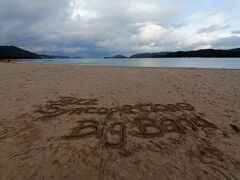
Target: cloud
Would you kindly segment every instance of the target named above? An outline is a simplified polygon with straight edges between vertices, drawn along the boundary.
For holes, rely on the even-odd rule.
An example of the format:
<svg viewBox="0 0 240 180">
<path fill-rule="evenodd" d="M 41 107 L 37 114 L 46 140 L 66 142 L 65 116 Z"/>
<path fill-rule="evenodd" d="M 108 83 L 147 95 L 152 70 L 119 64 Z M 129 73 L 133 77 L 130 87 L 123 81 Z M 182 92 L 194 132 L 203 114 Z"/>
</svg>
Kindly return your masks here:
<svg viewBox="0 0 240 180">
<path fill-rule="evenodd" d="M 233 39 L 239 37 L 232 34 L 239 34 L 234 30 L 238 29 L 239 13 L 236 7 L 237 0 L 233 1 L 231 6 L 226 7 L 226 0 L 223 0 L 225 4 L 215 0 L 208 1 L 206 0 L 202 1 L 198 0 L 189 2 L 188 0 L 123 0 L 119 1 L 105 0 L 52 0 L 44 1 L 22 0 L 0 0 L 0 20 L 1 24 L 0 33 L 0 45 L 16 45 L 39 53 L 91 57 L 101 57 L 121 53 L 128 55 L 145 51 L 155 52 L 156 51 L 180 50 L 195 49 L 205 47 L 216 47 L 223 46 L 225 42 L 229 46 L 238 45 Z M 223 38 L 233 38 L 229 40 Z"/>
<path fill-rule="evenodd" d="M 139 15 L 142 14 L 155 14 L 158 10 L 158 5 L 156 4 L 150 4 L 146 2 L 132 2 L 131 4 L 130 2 L 128 9 L 127 7 L 127 12 L 131 14 Z"/>
<path fill-rule="evenodd" d="M 240 47 L 240 36 L 237 36 L 233 35 L 235 36 L 231 36 L 223 38 L 221 38 L 216 40 L 211 44 L 215 47 L 225 49 L 229 49 L 233 48 Z"/>
<path fill-rule="evenodd" d="M 139 43 L 144 44 L 154 43 L 155 42 L 160 41 L 169 33 L 167 29 L 165 29 L 160 25 L 154 24 L 152 23 L 139 28 L 138 31 L 138 33 L 132 36 L 132 39 L 139 42 Z"/>
<path fill-rule="evenodd" d="M 233 31 L 232 34 L 240 34 L 240 30 L 236 30 L 238 31 Z"/>
<path fill-rule="evenodd" d="M 100 14 L 96 11 L 89 9 L 87 5 L 86 1 L 82 0 L 72 0 L 71 2 L 70 0 L 70 5 L 68 6 L 70 6 L 68 11 L 70 14 L 70 16 L 72 20 L 76 20 L 80 19 L 83 20 L 98 19 L 100 16 Z"/>
<path fill-rule="evenodd" d="M 230 28 L 230 25 L 225 25 L 223 26 L 215 24 L 213 25 L 212 25 L 208 27 L 202 28 L 198 30 L 198 33 L 210 33 L 215 32 L 220 30 L 224 30 Z"/>
</svg>

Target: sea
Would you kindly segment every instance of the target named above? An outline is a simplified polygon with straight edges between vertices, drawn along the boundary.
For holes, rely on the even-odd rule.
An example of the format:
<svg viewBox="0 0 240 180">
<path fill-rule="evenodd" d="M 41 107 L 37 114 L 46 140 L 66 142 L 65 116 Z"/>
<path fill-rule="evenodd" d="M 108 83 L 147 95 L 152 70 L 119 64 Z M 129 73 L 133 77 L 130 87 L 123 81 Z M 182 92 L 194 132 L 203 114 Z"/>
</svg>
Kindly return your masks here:
<svg viewBox="0 0 240 180">
<path fill-rule="evenodd" d="M 24 60 L 17 63 L 32 64 L 54 64 L 75 65 L 94 66 L 98 66 L 121 67 L 154 67 L 154 68 L 158 67 L 181 68 L 200 68 L 223 69 L 240 69 L 240 58 L 146 58 L 140 59 L 142 58 L 132 59 L 129 58 L 125 59 L 126 58 L 120 59 L 114 59 L 92 58 L 83 58 L 79 59 L 73 58 L 75 59 L 51 59 L 29 60 Z"/>
</svg>

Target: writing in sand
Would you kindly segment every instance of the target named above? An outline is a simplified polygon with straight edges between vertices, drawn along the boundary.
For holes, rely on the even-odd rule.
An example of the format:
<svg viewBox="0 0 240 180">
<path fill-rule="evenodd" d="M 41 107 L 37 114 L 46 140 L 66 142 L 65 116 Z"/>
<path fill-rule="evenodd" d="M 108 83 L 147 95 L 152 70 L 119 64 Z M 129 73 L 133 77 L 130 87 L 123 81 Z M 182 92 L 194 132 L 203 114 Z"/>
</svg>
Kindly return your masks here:
<svg viewBox="0 0 240 180">
<path fill-rule="evenodd" d="M 107 147 L 114 148 L 122 148 L 127 142 L 127 137 L 130 136 L 137 138 L 142 138 L 146 139 L 153 138 L 160 138 L 169 133 L 186 133 L 189 131 L 199 132 L 197 131 L 207 128 L 217 128 L 215 125 L 202 118 L 191 104 L 185 103 L 179 103 L 163 105 L 164 104 L 154 104 L 152 103 L 146 104 L 126 105 L 114 107 L 102 107 L 98 105 L 98 99 L 80 99 L 73 97 L 61 97 L 55 101 L 48 101 L 44 106 L 40 106 L 36 112 L 40 115 L 37 119 L 47 122 L 61 116 L 65 118 L 69 118 L 69 116 L 76 118 L 76 125 L 70 129 L 68 134 L 61 137 L 62 140 L 78 140 L 84 138 L 90 138 L 92 137 L 99 138 L 102 144 Z M 92 117 L 87 118 L 88 114 Z M 84 119 L 80 117 L 84 115 Z"/>
</svg>

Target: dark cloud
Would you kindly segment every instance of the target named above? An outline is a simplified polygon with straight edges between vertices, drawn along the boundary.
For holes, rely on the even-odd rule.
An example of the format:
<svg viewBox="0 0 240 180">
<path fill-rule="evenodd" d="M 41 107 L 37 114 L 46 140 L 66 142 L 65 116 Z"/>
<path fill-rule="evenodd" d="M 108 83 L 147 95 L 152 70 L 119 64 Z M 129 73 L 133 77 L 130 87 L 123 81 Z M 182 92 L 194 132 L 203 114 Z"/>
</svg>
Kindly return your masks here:
<svg viewBox="0 0 240 180">
<path fill-rule="evenodd" d="M 3 22 L 3 25 L 13 27 L 18 25 L 27 26 L 35 24 L 48 18 L 51 19 L 56 16 L 60 18 L 63 14 L 64 8 L 68 5 L 67 1 L 61 0 L 53 0 L 43 1 L 21 0 L 22 1 L 14 0 L 1 0 L 0 3 L 0 19 L 2 24 Z"/>
<path fill-rule="evenodd" d="M 228 49 L 240 47 L 240 37 L 238 36 L 228 36 L 230 37 L 220 38 L 216 40 L 212 43 L 212 46 L 215 47 L 222 49 Z"/>
<path fill-rule="evenodd" d="M 230 25 L 224 25 L 224 26 L 213 24 L 215 25 L 212 25 L 208 27 L 202 28 L 198 30 L 198 33 L 211 33 L 216 31 L 223 30 L 230 28 Z"/>
<path fill-rule="evenodd" d="M 22 1 L 14 0 L 0 0 L 0 23 L 1 21 L 0 36 L 1 44 L 7 44 L 15 42 L 15 43 L 22 42 L 29 39 L 33 39 L 34 36 L 38 36 L 43 29 L 53 22 L 56 22 L 60 18 L 64 17 L 64 8 L 68 4 L 63 0 L 48 0 L 48 2 L 44 1 L 20 0 Z"/>
<path fill-rule="evenodd" d="M 240 37 L 235 35 L 231 36 L 230 36 L 222 38 L 218 38 L 212 41 L 201 41 L 194 43 L 189 46 L 185 46 L 187 45 L 183 44 L 181 50 L 187 50 L 192 49 L 196 50 L 201 49 L 212 49 L 210 48 L 219 49 L 230 49 L 239 48 L 240 46 Z"/>
<path fill-rule="evenodd" d="M 236 30 L 238 31 L 233 31 L 232 34 L 240 34 L 240 30 Z"/>
</svg>

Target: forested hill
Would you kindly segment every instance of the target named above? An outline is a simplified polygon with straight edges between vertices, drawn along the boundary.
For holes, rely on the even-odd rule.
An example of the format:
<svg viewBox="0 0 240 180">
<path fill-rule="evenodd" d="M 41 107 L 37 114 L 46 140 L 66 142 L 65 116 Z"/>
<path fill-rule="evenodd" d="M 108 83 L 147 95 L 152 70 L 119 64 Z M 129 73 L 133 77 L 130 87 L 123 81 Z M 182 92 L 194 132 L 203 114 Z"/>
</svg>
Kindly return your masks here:
<svg viewBox="0 0 240 180">
<path fill-rule="evenodd" d="M 22 49 L 14 46 L 0 46 L 0 59 L 41 59 L 42 57 L 42 56 L 32 52 L 25 50 Z"/>
<path fill-rule="evenodd" d="M 222 58 L 239 57 L 240 59 L 240 48 L 236 48 L 238 49 L 223 50 L 207 49 L 198 50 L 194 51 L 186 51 L 168 52 L 149 53 L 146 53 L 137 54 L 130 56 L 130 58 L 172 58 L 191 57 L 201 57 L 205 58 L 210 57 Z"/>
</svg>

